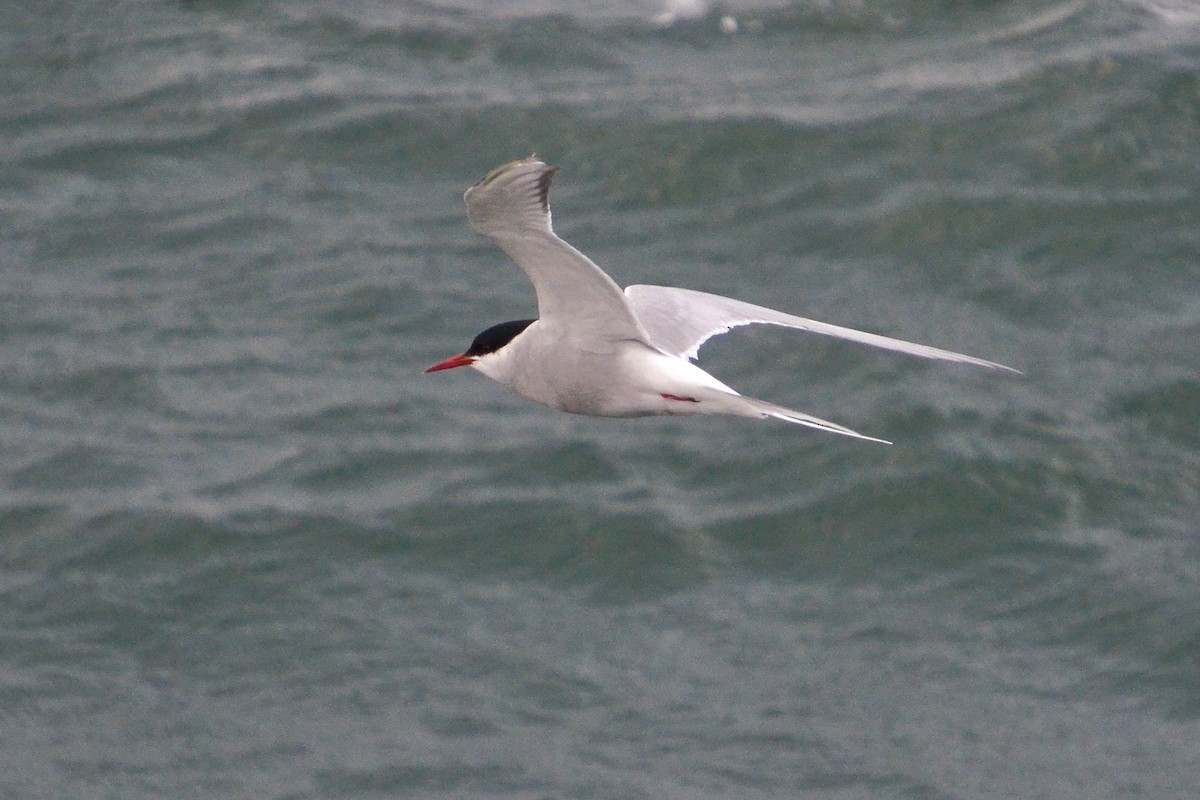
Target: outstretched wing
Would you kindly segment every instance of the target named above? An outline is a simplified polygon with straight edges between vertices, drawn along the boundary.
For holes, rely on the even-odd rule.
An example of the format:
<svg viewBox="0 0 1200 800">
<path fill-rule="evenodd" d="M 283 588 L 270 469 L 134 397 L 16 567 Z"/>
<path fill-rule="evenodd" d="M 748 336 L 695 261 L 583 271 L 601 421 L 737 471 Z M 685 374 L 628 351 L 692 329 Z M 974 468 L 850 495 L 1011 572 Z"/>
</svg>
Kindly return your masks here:
<svg viewBox="0 0 1200 800">
<path fill-rule="evenodd" d="M 693 290 L 649 285 L 633 285 L 626 288 L 625 294 L 642 324 L 649 333 L 652 344 L 667 353 L 695 360 L 701 345 L 710 338 L 736 327 L 755 323 L 770 324 L 808 331 L 920 357 L 975 365 L 1018 372 L 1011 367 L 962 354 L 799 317 L 730 298 Z"/>
<path fill-rule="evenodd" d="M 606 347 L 610 342 L 633 339 L 649 343 L 648 335 L 617 284 L 586 256 L 556 235 L 552 230 L 548 196 L 551 180 L 557 169 L 532 156 L 498 167 L 465 192 L 464 198 L 470 224 L 475 231 L 490 238 L 507 253 L 532 282 L 537 296 L 541 329 L 558 329 L 590 347 Z"/>
</svg>

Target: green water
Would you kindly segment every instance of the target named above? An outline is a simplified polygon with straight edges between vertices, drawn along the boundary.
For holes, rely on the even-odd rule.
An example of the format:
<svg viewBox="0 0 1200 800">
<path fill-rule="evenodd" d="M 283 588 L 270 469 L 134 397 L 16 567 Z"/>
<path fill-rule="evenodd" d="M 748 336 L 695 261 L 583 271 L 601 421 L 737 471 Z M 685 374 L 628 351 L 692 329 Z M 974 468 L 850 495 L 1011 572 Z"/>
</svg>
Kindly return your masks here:
<svg viewBox="0 0 1200 800">
<path fill-rule="evenodd" d="M 660 4 L 197 2 L 8 4 L 1 14 L 0 349 L 0 794 L 5 797 L 914 798 L 1191 798 L 1200 779 L 1200 200 L 1200 12 L 1189 3 L 732 4 L 666 25 Z M 1024 376 L 930 363 L 789 331 L 743 329 L 706 344 L 700 364 L 736 389 L 897 442 L 889 448 L 780 424 L 730 419 L 589 419 L 554 413 L 467 371 L 421 374 L 491 324 L 536 313 L 521 273 L 466 225 L 460 193 L 495 165 L 534 151 L 560 167 L 552 196 L 556 229 L 621 282 L 687 286 L 1014 365 Z"/>
</svg>

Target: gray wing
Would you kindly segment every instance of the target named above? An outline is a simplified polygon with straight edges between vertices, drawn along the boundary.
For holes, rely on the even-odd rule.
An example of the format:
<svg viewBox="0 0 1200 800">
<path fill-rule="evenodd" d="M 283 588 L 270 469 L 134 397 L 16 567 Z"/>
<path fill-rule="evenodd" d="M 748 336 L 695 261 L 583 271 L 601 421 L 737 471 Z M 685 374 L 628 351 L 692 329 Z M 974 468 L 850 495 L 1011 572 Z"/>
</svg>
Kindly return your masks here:
<svg viewBox="0 0 1200 800">
<path fill-rule="evenodd" d="M 664 352 L 694 360 L 701 345 L 710 338 L 738 326 L 760 323 L 777 325 L 844 339 L 871 346 L 930 359 L 935 359 L 1019 372 L 1012 368 L 993 362 L 957 353 L 795 316 L 730 298 L 693 290 L 649 285 L 634 285 L 626 288 L 625 292 L 637 316 L 650 335 L 651 342 Z"/>
<path fill-rule="evenodd" d="M 490 238 L 507 253 L 532 282 L 537 296 L 540 328 L 561 330 L 564 335 L 578 336 L 577 342 L 587 347 L 605 349 L 610 342 L 633 339 L 649 343 L 648 335 L 617 284 L 586 256 L 556 235 L 552 229 L 548 197 L 551 180 L 557 169 L 532 156 L 498 167 L 465 192 L 464 198 L 470 224 L 475 231 Z"/>
</svg>

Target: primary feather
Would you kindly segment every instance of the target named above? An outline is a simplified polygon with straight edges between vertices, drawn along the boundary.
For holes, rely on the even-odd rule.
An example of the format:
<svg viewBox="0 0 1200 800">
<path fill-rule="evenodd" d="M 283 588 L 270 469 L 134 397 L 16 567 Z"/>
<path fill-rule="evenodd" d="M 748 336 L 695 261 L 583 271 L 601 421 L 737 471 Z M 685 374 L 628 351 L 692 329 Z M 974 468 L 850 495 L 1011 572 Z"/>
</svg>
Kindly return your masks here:
<svg viewBox="0 0 1200 800">
<path fill-rule="evenodd" d="M 792 315 L 739 300 L 694 290 L 650 285 L 631 285 L 625 289 L 625 294 L 656 346 L 668 353 L 695 360 L 702 343 L 735 327 L 759 323 L 788 327 L 843 339 L 866 345 L 930 359 L 943 360 L 1017 372 L 1013 368 L 994 362 L 950 351 L 861 331 Z"/>
<path fill-rule="evenodd" d="M 531 157 L 500 166 L 466 191 L 464 197 L 469 221 L 474 230 L 490 238 L 507 253 L 534 285 L 543 328 L 560 323 L 587 330 L 598 348 L 607 349 L 610 342 L 632 339 L 649 343 L 649 337 L 618 285 L 585 255 L 553 233 L 548 198 L 549 187 L 556 168 Z"/>
</svg>

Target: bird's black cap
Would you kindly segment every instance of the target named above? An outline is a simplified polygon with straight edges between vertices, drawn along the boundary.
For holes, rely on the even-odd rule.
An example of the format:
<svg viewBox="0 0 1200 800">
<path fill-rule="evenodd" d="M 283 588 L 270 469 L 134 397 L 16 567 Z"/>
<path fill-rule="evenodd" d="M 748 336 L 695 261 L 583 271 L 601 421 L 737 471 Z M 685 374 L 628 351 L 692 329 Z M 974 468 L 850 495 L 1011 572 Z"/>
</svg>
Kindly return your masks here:
<svg viewBox="0 0 1200 800">
<path fill-rule="evenodd" d="M 472 342 L 469 348 L 463 355 L 475 358 L 498 351 L 510 342 L 536 320 L 532 319 L 526 319 L 501 323 L 493 326 L 478 334 Z"/>
</svg>

